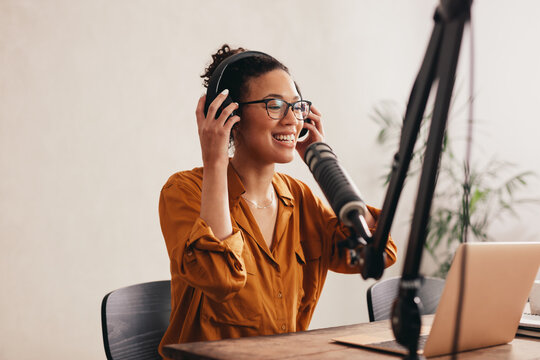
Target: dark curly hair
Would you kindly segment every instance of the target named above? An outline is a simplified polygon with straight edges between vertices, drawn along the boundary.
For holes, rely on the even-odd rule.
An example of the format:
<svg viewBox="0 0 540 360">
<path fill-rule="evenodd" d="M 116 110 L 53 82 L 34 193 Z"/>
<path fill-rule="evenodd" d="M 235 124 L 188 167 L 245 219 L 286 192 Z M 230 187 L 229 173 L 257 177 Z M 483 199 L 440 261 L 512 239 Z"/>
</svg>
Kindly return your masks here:
<svg viewBox="0 0 540 360">
<path fill-rule="evenodd" d="M 248 81 L 276 69 L 283 70 L 289 74 L 288 68 L 273 57 L 261 55 L 241 59 L 228 66 L 221 81 L 220 88 L 229 89 L 230 95 L 233 101 L 239 102 L 244 101 L 248 90 Z M 243 52 L 248 50 L 241 47 L 232 50 L 228 44 L 224 44 L 216 53 L 212 55 L 212 62 L 201 76 L 204 86 L 208 87 L 209 80 L 215 70 L 223 60 L 235 54 Z"/>
</svg>

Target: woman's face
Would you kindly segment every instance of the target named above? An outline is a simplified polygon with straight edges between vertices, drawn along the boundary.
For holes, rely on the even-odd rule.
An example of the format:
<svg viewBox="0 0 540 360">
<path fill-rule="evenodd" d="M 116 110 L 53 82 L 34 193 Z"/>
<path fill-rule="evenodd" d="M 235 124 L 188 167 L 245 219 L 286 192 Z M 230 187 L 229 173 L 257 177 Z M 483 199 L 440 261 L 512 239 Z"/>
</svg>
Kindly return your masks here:
<svg viewBox="0 0 540 360">
<path fill-rule="evenodd" d="M 293 160 L 296 143 L 299 134 L 304 122 L 296 119 L 290 108 L 283 119 L 277 120 L 270 118 L 267 112 L 265 103 L 242 105 L 240 116 L 242 116 L 235 134 L 236 141 L 235 152 L 242 152 L 242 157 L 248 156 L 254 158 L 257 162 L 270 164 L 277 163 L 286 163 Z M 289 74 L 282 70 L 274 70 L 248 81 L 248 92 L 241 101 L 246 102 L 268 99 L 281 99 L 291 103 L 301 99 Z"/>
</svg>

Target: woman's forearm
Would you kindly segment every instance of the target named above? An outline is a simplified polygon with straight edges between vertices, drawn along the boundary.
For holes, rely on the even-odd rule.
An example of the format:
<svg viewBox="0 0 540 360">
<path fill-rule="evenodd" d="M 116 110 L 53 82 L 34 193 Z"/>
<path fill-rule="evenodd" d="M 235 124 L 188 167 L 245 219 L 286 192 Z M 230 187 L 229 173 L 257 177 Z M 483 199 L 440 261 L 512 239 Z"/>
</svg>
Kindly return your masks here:
<svg viewBox="0 0 540 360">
<path fill-rule="evenodd" d="M 222 240 L 232 234 L 232 227 L 230 214 L 227 181 L 227 164 L 218 164 L 220 165 L 205 166 L 203 170 L 203 175 L 200 216 L 210 227 L 217 238 Z"/>
</svg>

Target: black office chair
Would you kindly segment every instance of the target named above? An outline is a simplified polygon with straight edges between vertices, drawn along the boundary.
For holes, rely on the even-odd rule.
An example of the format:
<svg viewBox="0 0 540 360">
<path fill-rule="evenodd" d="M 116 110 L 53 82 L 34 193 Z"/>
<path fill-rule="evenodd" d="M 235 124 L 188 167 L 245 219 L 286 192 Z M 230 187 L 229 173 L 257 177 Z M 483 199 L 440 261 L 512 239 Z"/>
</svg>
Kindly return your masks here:
<svg viewBox="0 0 540 360">
<path fill-rule="evenodd" d="M 388 319 L 391 317 L 392 305 L 398 294 L 399 284 L 401 277 L 393 277 L 374 284 L 368 289 L 367 294 L 368 312 L 370 322 Z M 421 313 L 423 315 L 435 313 L 444 287 L 445 281 L 442 279 L 430 277 L 425 277 L 417 296 L 421 299 L 423 306 Z"/>
<path fill-rule="evenodd" d="M 103 338 L 106 355 L 108 360 L 148 360 L 161 359 L 158 353 L 158 346 L 168 326 L 171 309 L 171 301 L 170 280 L 144 283 L 126 287 L 113 291 L 105 296 L 102 302 L 101 311 Z"/>
</svg>

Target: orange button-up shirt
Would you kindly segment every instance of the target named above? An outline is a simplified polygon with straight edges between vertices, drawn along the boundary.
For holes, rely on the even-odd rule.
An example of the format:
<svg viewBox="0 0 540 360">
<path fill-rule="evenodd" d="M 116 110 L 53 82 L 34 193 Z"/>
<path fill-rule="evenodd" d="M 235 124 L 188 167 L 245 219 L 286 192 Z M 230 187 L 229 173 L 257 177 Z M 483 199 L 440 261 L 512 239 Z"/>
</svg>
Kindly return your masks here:
<svg viewBox="0 0 540 360">
<path fill-rule="evenodd" d="M 307 330 L 329 269 L 341 273 L 358 273 L 359 269 L 348 266 L 345 257 L 338 255 L 337 243 L 350 235 L 349 230 L 339 222 L 333 211 L 311 192 L 307 185 L 287 175 L 276 173 L 271 181 L 278 197 L 278 211 L 275 231 L 271 250 L 267 245 L 247 204 L 241 196 L 244 192 L 243 184 L 233 167 L 228 165 L 228 184 L 230 212 L 234 232 L 222 241 L 215 237 L 211 229 L 200 216 L 203 168 L 198 168 L 173 174 L 162 189 L 159 206 L 161 225 L 170 259 L 172 303 L 170 323 L 160 345 L 185 342 L 282 333 Z M 396 246 L 390 238 L 386 247 L 387 265 L 394 263 L 396 258 Z M 380 211 L 367 207 L 376 220 Z"/>
</svg>

